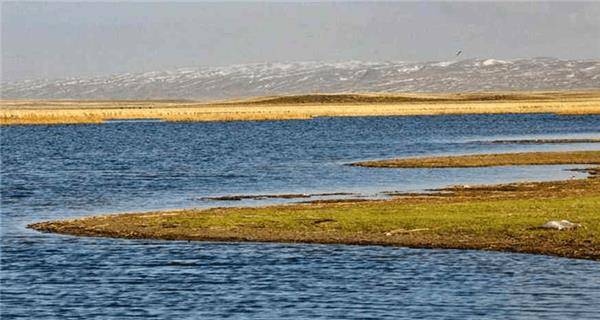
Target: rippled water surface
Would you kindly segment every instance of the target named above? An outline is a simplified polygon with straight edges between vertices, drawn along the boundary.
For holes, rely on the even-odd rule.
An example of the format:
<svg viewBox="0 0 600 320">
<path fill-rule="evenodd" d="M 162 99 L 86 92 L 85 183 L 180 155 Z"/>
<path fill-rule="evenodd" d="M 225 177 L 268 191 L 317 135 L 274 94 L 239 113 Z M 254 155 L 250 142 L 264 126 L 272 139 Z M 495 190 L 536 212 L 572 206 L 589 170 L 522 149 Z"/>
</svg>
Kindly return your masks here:
<svg viewBox="0 0 600 320">
<path fill-rule="evenodd" d="M 387 157 L 538 150 L 600 149 L 599 144 L 490 144 L 490 140 L 503 139 L 600 137 L 600 116 L 506 115 L 470 116 L 339 118 L 326 118 L 304 121 L 204 123 L 114 123 L 101 125 L 19 126 L 1 128 L 1 291 L 0 301 L 2 319 L 81 318 L 95 319 L 152 318 L 356 318 L 555 318 L 597 318 L 600 293 L 600 265 L 596 262 L 529 255 L 451 250 L 419 250 L 398 248 L 316 245 L 163 242 L 81 238 L 36 233 L 24 227 L 31 222 L 111 212 L 222 205 L 232 204 L 205 200 L 201 197 L 234 194 L 321 192 L 356 192 L 364 196 L 379 196 L 382 191 L 411 191 L 448 185 L 567 178 L 575 174 L 563 166 L 463 169 L 375 169 L 344 166 L 349 162 Z M 233 205 L 257 205 L 265 202 L 248 200 Z"/>
</svg>

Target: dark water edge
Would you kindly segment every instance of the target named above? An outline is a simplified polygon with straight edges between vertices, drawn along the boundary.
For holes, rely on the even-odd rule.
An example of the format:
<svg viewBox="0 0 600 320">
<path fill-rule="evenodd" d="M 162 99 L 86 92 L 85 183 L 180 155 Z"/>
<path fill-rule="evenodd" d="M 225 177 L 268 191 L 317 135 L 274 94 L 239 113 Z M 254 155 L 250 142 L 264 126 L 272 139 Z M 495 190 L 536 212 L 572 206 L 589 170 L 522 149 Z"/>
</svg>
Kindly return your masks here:
<svg viewBox="0 0 600 320">
<path fill-rule="evenodd" d="M 294 245 L 259 243 L 201 243 L 91 239 L 53 236 L 54 248 L 41 250 L 33 260 L 26 251 L 9 249 L 7 253 L 16 258 L 32 260 L 27 271 L 4 270 L 3 283 L 26 282 L 26 286 L 3 286 L 3 318 L 72 318 L 83 317 L 95 319 L 150 318 L 271 318 L 292 317 L 296 319 L 435 318 L 461 319 L 465 318 L 596 319 L 600 286 L 598 262 L 529 255 L 455 250 L 425 250 L 371 246 L 367 247 L 334 245 Z M 42 238 L 30 241 L 29 246 L 46 246 L 48 239 Z"/>
<path fill-rule="evenodd" d="M 25 228 L 28 223 L 103 213 L 223 205 L 261 205 L 286 199 L 244 200 L 230 204 L 200 199 L 204 197 L 243 194 L 355 192 L 374 197 L 384 191 L 415 191 L 449 185 L 571 178 L 570 166 L 549 166 L 465 169 L 375 169 L 344 166 L 348 162 L 404 156 L 500 152 L 599 149 L 598 144 L 489 144 L 490 140 L 547 139 L 580 139 L 600 137 L 600 116 L 561 116 L 537 114 L 345 118 L 260 122 L 186 123 L 115 123 L 100 125 L 21 126 L 0 128 L 1 163 L 0 198 L 1 247 L 0 256 L 0 310 L 2 319 L 78 318 L 101 319 L 291 318 L 379 319 L 384 318 L 510 319 L 597 319 L 600 296 L 600 265 L 596 262 L 533 255 L 455 250 L 429 250 L 368 246 L 187 242 L 84 238 L 39 233 Z"/>
</svg>

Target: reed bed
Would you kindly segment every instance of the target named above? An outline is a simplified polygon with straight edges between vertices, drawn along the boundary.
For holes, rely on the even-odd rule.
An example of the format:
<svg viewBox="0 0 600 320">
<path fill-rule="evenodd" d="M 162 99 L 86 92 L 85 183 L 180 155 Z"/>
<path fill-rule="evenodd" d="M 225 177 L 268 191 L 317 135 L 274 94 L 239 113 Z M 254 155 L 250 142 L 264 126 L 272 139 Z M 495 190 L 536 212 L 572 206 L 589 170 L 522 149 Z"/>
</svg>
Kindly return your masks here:
<svg viewBox="0 0 600 320">
<path fill-rule="evenodd" d="M 100 123 L 111 120 L 156 119 L 173 122 L 212 121 L 251 121 L 305 119 L 317 117 L 388 116 L 464 114 L 535 113 L 575 114 L 600 114 L 600 92 L 570 94 L 564 93 L 512 94 L 418 95 L 315 95 L 257 98 L 247 100 L 204 103 L 183 100 L 113 101 L 66 101 L 26 100 L 0 100 L 0 125 L 35 124 Z"/>
</svg>

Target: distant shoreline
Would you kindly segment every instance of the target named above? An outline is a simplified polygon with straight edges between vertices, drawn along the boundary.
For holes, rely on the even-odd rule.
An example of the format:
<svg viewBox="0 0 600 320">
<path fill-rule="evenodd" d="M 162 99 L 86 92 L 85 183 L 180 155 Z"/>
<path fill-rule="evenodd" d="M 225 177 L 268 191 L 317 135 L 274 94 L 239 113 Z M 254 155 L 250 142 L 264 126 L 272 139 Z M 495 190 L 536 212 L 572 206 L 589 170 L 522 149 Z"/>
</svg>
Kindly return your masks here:
<svg viewBox="0 0 600 320">
<path fill-rule="evenodd" d="M 453 186 L 425 193 L 396 193 L 391 200 L 339 199 L 341 200 L 258 207 L 195 209 L 132 213 L 86 217 L 68 220 L 35 223 L 27 226 L 38 231 L 81 236 L 145 239 L 212 241 L 236 241 L 382 245 L 424 248 L 470 249 L 540 254 L 600 261 L 600 167 L 580 169 L 589 173 L 588 178 L 545 182 L 530 182 L 475 186 Z M 582 228 L 567 231 L 545 230 L 536 228 L 550 220 L 564 220 L 582 224 Z M 554 158 L 563 163 L 565 158 L 571 156 L 576 164 L 581 164 L 581 152 L 549 152 L 542 156 L 551 163 Z M 600 151 L 585 152 L 588 164 L 600 163 Z M 465 157 L 455 157 L 464 162 Z M 521 153 L 522 160 L 528 157 Z"/>
<path fill-rule="evenodd" d="M 437 94 L 416 93 L 412 94 L 315 94 L 269 97 L 211 102 L 201 102 L 182 100 L 0 100 L 0 125 L 32 125 L 101 123 L 119 120 L 147 120 L 174 122 L 233 121 L 256 121 L 310 119 L 320 117 L 395 116 L 467 114 L 511 114 L 546 113 L 583 115 L 600 114 L 600 90 L 594 91 L 508 92 Z"/>
</svg>

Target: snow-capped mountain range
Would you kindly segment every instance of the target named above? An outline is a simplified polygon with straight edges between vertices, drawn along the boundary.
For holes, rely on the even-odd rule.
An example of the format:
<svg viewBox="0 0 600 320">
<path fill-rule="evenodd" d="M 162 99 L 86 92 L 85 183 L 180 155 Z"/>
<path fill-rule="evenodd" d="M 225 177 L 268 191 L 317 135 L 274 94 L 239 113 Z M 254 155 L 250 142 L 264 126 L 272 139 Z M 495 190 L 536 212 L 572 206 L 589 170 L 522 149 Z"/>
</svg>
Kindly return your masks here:
<svg viewBox="0 0 600 320">
<path fill-rule="evenodd" d="M 130 73 L 99 77 L 52 80 L 32 80 L 2 83 L 2 99 L 184 99 L 211 100 L 273 95 L 318 93 L 367 92 L 453 92 L 476 91 L 593 89 L 600 89 L 600 60 L 562 60 L 550 58 L 531 58 L 514 60 L 474 59 L 455 61 L 413 62 L 368 62 L 354 61 L 330 63 L 317 62 L 262 63 L 214 67 L 182 68 L 173 70 L 139 73 Z"/>
</svg>

